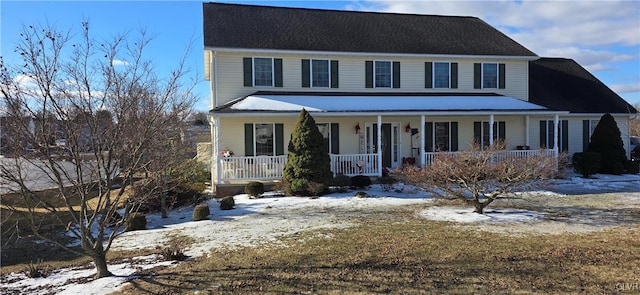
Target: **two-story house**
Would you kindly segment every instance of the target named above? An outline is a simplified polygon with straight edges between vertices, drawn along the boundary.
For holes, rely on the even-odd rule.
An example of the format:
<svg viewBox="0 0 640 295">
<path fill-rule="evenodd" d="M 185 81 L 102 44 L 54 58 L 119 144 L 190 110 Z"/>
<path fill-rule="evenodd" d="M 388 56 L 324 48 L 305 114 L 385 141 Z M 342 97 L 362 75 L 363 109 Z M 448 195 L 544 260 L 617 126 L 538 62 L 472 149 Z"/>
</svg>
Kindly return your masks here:
<svg viewBox="0 0 640 295">
<path fill-rule="evenodd" d="M 427 166 L 436 152 L 452 152 L 468 149 L 473 142 L 489 146 L 499 139 L 507 143 L 505 155 L 518 157 L 534 152 L 558 153 L 565 150 L 571 153 L 580 151 L 603 112 L 611 112 L 615 117 L 628 145 L 628 120 L 637 111 L 572 60 L 543 59 L 478 18 L 467 17 L 362 12 L 203 3 L 205 75 L 211 86 L 210 120 L 212 125 L 212 180 L 216 187 L 252 180 L 277 180 L 281 178 L 291 132 L 302 108 L 311 113 L 325 139 L 334 174 L 380 176 L 384 167 L 396 167 L 406 163 Z M 595 86 L 599 89 L 597 93 L 587 88 Z"/>
</svg>

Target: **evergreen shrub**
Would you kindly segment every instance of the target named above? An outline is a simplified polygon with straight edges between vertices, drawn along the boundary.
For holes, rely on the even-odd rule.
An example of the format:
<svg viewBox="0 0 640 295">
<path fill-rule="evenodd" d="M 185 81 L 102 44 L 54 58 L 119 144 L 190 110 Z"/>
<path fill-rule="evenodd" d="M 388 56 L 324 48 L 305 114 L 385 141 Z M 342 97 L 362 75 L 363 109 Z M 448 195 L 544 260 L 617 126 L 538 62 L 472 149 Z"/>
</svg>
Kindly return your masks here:
<svg viewBox="0 0 640 295">
<path fill-rule="evenodd" d="M 145 214 L 144 214 L 140 212 L 134 212 L 136 213 L 131 213 L 128 217 L 125 224 L 125 231 L 143 230 L 146 229 L 146 225 L 147 223 Z"/>
<path fill-rule="evenodd" d="M 575 172 L 580 173 L 583 177 L 587 178 L 599 171 L 601 158 L 599 153 L 589 152 L 579 152 L 573 154 L 572 158 L 572 162 Z"/>
<path fill-rule="evenodd" d="M 357 188 L 363 188 L 367 187 L 371 185 L 371 180 L 368 176 L 360 175 L 356 175 L 351 178 L 352 187 L 353 186 Z"/>
<path fill-rule="evenodd" d="M 198 221 L 207 219 L 210 214 L 210 210 L 208 205 L 206 204 L 199 204 L 194 207 L 193 215 L 192 217 L 193 221 Z"/>
<path fill-rule="evenodd" d="M 252 198 L 257 198 L 261 196 L 265 191 L 265 188 L 263 183 L 262 182 L 252 181 L 245 185 L 245 193 L 249 195 Z"/>
<path fill-rule="evenodd" d="M 235 203 L 233 196 L 228 196 L 223 198 L 222 198 L 220 202 L 220 209 L 223 210 L 229 210 L 234 209 Z"/>
</svg>

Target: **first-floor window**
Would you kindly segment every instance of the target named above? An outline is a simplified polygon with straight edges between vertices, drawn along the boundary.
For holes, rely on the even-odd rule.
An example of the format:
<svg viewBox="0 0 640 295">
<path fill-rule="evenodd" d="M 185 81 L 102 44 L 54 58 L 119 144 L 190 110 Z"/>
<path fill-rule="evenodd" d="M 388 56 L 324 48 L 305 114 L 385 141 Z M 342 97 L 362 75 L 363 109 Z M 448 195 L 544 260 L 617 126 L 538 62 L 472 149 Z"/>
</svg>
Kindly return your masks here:
<svg viewBox="0 0 640 295">
<path fill-rule="evenodd" d="M 591 136 L 592 136 L 595 129 L 599 122 L 599 120 L 583 120 L 583 150 L 586 151 L 590 142 Z"/>
<path fill-rule="evenodd" d="M 478 122 L 474 122 L 474 141 L 482 147 L 488 147 L 490 143 L 490 135 L 489 122 L 485 121 L 481 122 L 476 121 Z M 495 143 L 498 141 L 505 141 L 506 125 L 505 121 L 494 121 L 493 130 L 493 142 Z"/>
<path fill-rule="evenodd" d="M 326 151 L 329 153 L 331 152 L 331 138 L 330 134 L 331 130 L 330 125 L 329 123 L 318 123 L 316 125 L 323 137 Z"/>
<path fill-rule="evenodd" d="M 425 122 L 425 147 L 427 152 L 438 151 L 458 151 L 458 122 Z"/>
<path fill-rule="evenodd" d="M 554 120 L 545 120 L 540 122 L 540 131 L 541 147 L 551 149 L 555 148 L 554 143 L 555 133 L 558 132 L 558 149 L 560 152 L 568 150 L 568 120 L 560 120 L 558 128 L 555 127 Z"/>
<path fill-rule="evenodd" d="M 256 123 L 255 126 L 255 133 L 254 131 L 255 139 L 255 155 L 258 156 L 264 155 L 271 156 L 275 155 L 274 126 L 272 123 Z"/>
</svg>

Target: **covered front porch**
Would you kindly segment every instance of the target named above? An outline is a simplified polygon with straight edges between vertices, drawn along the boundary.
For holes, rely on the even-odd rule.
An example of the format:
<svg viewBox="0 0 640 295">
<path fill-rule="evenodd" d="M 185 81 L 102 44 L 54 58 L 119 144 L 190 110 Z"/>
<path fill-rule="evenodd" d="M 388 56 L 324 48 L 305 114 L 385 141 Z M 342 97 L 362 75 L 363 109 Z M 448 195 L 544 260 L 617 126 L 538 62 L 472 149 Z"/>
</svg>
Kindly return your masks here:
<svg viewBox="0 0 640 295">
<path fill-rule="evenodd" d="M 286 159 L 286 147 L 300 110 L 304 108 L 313 116 L 319 129 L 325 138 L 328 153 L 331 159 L 331 170 L 334 175 L 353 175 L 382 176 L 384 168 L 394 168 L 406 165 L 426 167 L 432 164 L 438 153 L 462 153 L 475 143 L 484 146 L 491 146 L 497 141 L 504 141 L 508 143 L 505 150 L 496 152 L 496 159 L 507 158 L 523 158 L 535 153 L 541 153 L 557 155 L 559 146 L 558 129 L 552 127 L 561 125 L 560 115 L 567 113 L 555 111 L 514 98 L 496 95 L 436 96 L 365 94 L 356 96 L 318 95 L 292 95 L 254 94 L 219 108 L 211 115 L 213 145 L 212 152 L 212 181 L 217 184 L 230 184 L 256 180 L 262 181 L 281 180 Z M 234 150 L 233 157 L 224 151 Z M 380 103 L 382 98 L 390 105 Z"/>
</svg>

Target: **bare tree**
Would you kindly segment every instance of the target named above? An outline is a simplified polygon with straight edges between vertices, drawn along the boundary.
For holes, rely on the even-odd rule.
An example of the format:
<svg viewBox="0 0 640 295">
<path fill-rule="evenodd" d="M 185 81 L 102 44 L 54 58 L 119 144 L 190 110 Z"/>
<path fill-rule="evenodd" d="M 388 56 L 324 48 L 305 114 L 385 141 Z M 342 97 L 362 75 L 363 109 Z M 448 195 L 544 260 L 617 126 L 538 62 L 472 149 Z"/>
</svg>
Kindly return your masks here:
<svg viewBox="0 0 640 295">
<path fill-rule="evenodd" d="M 431 165 L 420 169 L 413 167 L 404 167 L 398 174 L 400 179 L 407 183 L 415 185 L 446 198 L 459 198 L 472 202 L 475 208 L 475 212 L 482 214 L 487 206 L 499 198 L 507 196 L 532 184 L 536 181 L 552 178 L 558 166 L 557 157 L 539 153 L 530 154 L 524 158 L 508 156 L 504 150 L 504 144 L 498 143 L 490 147 L 481 147 L 476 145 L 469 151 L 454 153 L 441 153 L 436 155 Z"/>
<path fill-rule="evenodd" d="M 81 242 L 82 252 L 93 259 L 97 272 L 96 277 L 110 276 L 105 256 L 129 212 L 117 213 L 135 176 L 150 170 L 164 169 L 155 163 L 154 153 L 164 150 L 168 134 L 172 134 L 181 127 L 188 116 L 195 99 L 191 91 L 195 81 L 189 79 L 190 72 L 185 66 L 186 53 L 171 73 L 161 77 L 150 61 L 145 59 L 143 53 L 152 39 L 143 31 L 133 39 L 125 33 L 100 41 L 91 36 L 89 22 L 82 22 L 81 32 L 63 32 L 49 26 L 24 26 L 15 51 L 21 58 L 21 63 L 7 64 L 0 56 L 0 97 L 8 122 L 2 129 L 11 140 L 11 157 L 3 159 L 0 175 L 6 189 L 2 193 L 11 193 L 21 196 L 23 201 L 11 208 L 18 212 L 32 213 L 39 210 L 50 212 L 63 225 L 68 223 L 67 230 Z M 32 214 L 24 216 L 36 236 L 73 252 L 77 250 L 44 233 Z M 55 198 L 43 198 L 39 190 L 53 188 Z"/>
</svg>

